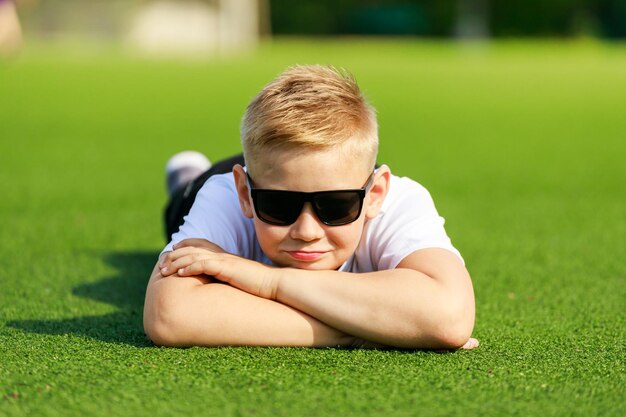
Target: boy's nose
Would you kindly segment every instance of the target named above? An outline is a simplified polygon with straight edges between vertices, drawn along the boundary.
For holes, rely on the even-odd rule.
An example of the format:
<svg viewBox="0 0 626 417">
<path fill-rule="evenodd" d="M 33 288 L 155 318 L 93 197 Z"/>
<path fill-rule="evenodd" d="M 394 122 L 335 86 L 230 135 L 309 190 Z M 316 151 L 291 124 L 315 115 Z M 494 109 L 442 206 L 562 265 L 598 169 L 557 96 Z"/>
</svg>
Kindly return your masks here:
<svg viewBox="0 0 626 417">
<path fill-rule="evenodd" d="M 296 221 L 296 222 L 291 225 L 290 232 L 290 237 L 297 240 L 310 241 L 318 240 L 324 236 L 324 230 L 321 222 L 320 222 L 312 208 L 311 204 L 307 202 L 304 206 L 302 211 Z"/>
</svg>

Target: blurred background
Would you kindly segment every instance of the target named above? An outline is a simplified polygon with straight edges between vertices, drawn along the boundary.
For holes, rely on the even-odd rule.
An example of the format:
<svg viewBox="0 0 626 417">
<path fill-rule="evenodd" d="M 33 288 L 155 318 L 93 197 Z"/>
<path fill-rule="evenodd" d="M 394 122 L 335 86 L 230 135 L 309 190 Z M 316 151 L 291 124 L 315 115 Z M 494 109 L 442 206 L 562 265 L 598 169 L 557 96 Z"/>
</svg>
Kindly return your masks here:
<svg viewBox="0 0 626 417">
<path fill-rule="evenodd" d="M 85 38 L 122 42 L 127 46 L 152 53 L 228 53 L 252 47 L 262 39 L 284 35 L 301 35 L 323 37 L 343 35 L 408 36 L 428 38 L 484 39 L 514 37 L 554 37 L 563 38 L 592 37 L 610 40 L 626 38 L 626 0 L 514 0 L 506 1 L 484 0 L 260 0 L 0 0 L 0 41 L 6 54 L 18 48 L 21 36 L 16 16 L 20 18 L 23 31 L 28 38 L 55 40 Z"/>
<path fill-rule="evenodd" d="M 159 214 L 165 199 L 162 184 L 162 167 L 170 155 L 184 149 L 198 149 L 216 160 L 240 151 L 238 128 L 245 106 L 264 84 L 290 65 L 312 63 L 340 65 L 352 71 L 379 112 L 381 142 L 380 157 L 399 173 L 413 176 L 434 187 L 442 206 L 450 196 L 449 211 L 458 207 L 459 194 L 479 186 L 493 198 L 499 188 L 504 195 L 529 186 L 528 173 L 536 169 L 534 187 L 575 187 L 603 176 L 610 185 L 624 177 L 623 165 L 618 159 L 624 142 L 626 95 L 626 0 L 43 0 L 0 0 L 0 180 L 7 199 L 0 204 L 9 213 L 39 204 L 50 217 L 50 196 L 64 211 L 74 203 L 78 213 L 87 213 L 81 198 L 93 198 L 105 205 L 118 198 L 117 207 L 136 204 L 136 211 L 111 209 L 111 217 L 134 219 L 151 225 L 123 238 L 148 233 L 142 245 L 160 246 Z M 137 199 L 136 190 L 149 191 L 150 198 Z M 103 219 L 102 233 L 115 233 Z"/>
</svg>

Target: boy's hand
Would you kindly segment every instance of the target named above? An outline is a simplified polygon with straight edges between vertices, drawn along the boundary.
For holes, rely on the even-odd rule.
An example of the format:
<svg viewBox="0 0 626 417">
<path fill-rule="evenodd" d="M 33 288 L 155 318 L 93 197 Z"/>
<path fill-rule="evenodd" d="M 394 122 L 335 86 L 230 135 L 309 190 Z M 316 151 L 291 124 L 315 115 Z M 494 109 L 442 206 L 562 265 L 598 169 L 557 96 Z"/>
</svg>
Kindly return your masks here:
<svg viewBox="0 0 626 417">
<path fill-rule="evenodd" d="M 220 253 L 226 253 L 222 248 L 215 244 L 205 239 L 195 238 L 183 240 L 173 245 L 173 250 L 189 247 L 202 248 L 213 252 Z M 171 263 L 169 255 L 173 252 L 166 252 L 161 255 L 158 262 L 158 266 L 163 276 L 168 276 L 173 274 L 178 271 L 172 270 L 170 272 L 168 267 L 169 267 Z M 165 271 L 169 271 L 166 273 Z"/>
<path fill-rule="evenodd" d="M 463 349 L 469 350 L 477 348 L 480 344 L 479 340 L 478 340 L 474 338 L 471 338 L 460 348 Z"/>
<path fill-rule="evenodd" d="M 201 246 L 190 246 L 194 243 L 190 240 L 184 241 L 175 246 L 175 250 L 164 254 L 159 264 L 161 275 L 166 276 L 176 274 L 180 277 L 207 275 L 254 295 L 275 300 L 278 283 L 278 269 L 269 267 L 257 262 L 245 259 L 225 252 L 216 245 L 202 239 L 196 239 Z"/>
</svg>

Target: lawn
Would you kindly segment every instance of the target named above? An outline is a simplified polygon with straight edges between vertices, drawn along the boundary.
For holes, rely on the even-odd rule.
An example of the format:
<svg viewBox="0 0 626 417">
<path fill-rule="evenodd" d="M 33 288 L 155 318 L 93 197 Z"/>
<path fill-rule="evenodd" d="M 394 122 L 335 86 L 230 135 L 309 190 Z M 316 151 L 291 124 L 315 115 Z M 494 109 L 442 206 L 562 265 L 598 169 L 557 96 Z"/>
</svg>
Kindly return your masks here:
<svg viewBox="0 0 626 417">
<path fill-rule="evenodd" d="M 249 55 L 183 62 L 132 57 L 113 47 L 64 48 L 33 44 L 16 60 L 0 66 L 0 416 L 159 416 L 182 415 L 231 416 L 367 416 L 528 415 L 625 416 L 626 234 L 626 45 L 606 45 L 589 42 L 497 43 L 476 48 L 436 42 L 347 40 L 339 41 L 278 40 Z M 461 250 L 474 281 L 477 307 L 476 337 L 482 342 L 477 350 L 441 354 L 423 351 L 268 348 L 154 348 L 142 332 L 142 304 L 147 279 L 163 241 L 160 211 L 165 203 L 163 165 L 172 152 L 196 148 L 216 160 L 239 151 L 238 125 L 246 103 L 263 85 L 284 68 L 295 63 L 326 63 L 350 68 L 379 112 L 381 145 L 379 161 L 389 164 L 393 172 L 415 178 L 430 190 L 455 246 Z"/>
</svg>

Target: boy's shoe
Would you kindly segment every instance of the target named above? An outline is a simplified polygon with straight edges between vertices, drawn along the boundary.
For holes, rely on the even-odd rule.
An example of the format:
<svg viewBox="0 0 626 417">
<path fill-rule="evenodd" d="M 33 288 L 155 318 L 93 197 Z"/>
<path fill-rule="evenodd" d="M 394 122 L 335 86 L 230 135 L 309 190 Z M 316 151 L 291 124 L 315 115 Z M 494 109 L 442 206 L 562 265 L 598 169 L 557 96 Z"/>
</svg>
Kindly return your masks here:
<svg viewBox="0 0 626 417">
<path fill-rule="evenodd" d="M 168 161 L 166 165 L 166 182 L 168 193 L 170 197 L 179 189 L 195 179 L 211 167 L 211 163 L 207 157 L 201 153 L 196 151 L 183 151 L 172 156 Z"/>
</svg>

